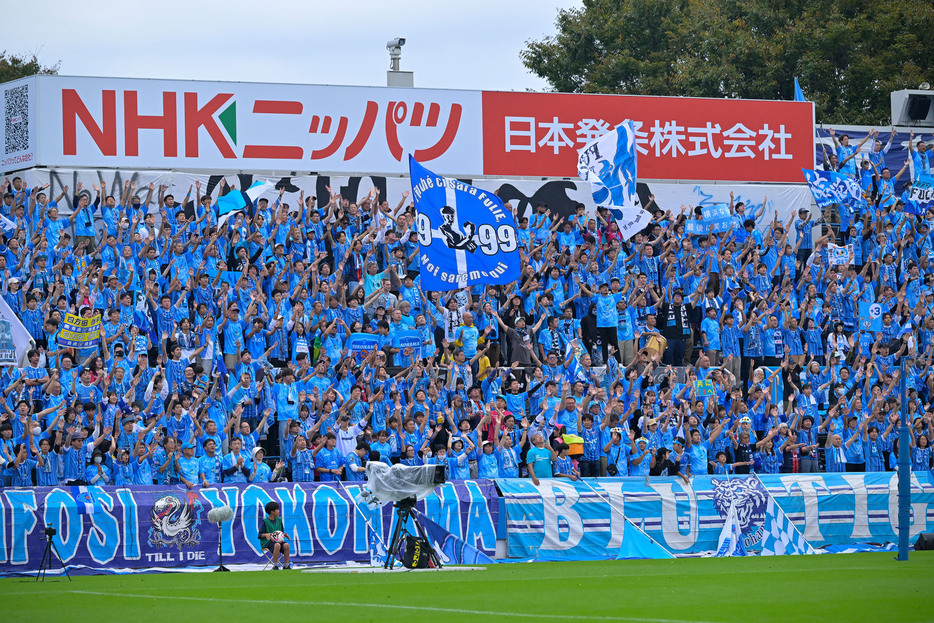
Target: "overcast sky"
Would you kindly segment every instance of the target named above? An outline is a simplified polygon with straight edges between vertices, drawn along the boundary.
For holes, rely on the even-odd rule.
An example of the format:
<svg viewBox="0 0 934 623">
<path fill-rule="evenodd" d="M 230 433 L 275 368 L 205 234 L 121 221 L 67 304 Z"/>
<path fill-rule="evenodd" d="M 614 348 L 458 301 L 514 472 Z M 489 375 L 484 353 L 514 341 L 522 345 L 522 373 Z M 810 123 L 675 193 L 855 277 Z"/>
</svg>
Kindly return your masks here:
<svg viewBox="0 0 934 623">
<path fill-rule="evenodd" d="M 553 34 L 558 9 L 582 5 L 581 0 L 472 0 L 465 2 L 398 0 L 305 1 L 269 0 L 263 2 L 235 0 L 163 0 L 159 2 L 53 0 L 36 3 L 16 3 L 6 7 L 4 37 L 0 49 L 19 54 L 36 52 L 43 66 L 61 61 L 60 74 L 67 75 L 385 86 L 389 59 L 385 42 L 395 37 L 406 37 L 400 68 L 415 72 L 415 87 L 503 90 L 544 90 L 545 82 L 527 72 L 518 57 L 526 41 Z M 37 9 L 50 18 L 36 22 Z"/>
</svg>

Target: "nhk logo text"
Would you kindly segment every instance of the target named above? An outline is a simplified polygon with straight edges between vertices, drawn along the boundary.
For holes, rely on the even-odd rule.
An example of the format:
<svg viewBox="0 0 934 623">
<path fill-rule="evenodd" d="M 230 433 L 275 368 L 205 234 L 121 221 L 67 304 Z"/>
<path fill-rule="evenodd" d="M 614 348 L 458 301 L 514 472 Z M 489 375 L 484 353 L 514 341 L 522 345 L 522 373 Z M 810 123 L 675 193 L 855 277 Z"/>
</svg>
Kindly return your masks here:
<svg viewBox="0 0 934 623">
<path fill-rule="evenodd" d="M 202 145 L 200 129 L 204 128 L 213 145 L 224 158 L 238 158 L 234 150 L 237 145 L 237 123 L 236 102 L 232 93 L 218 93 L 209 99 L 195 92 L 162 92 L 162 114 L 151 115 L 139 113 L 137 90 L 122 91 L 122 116 L 117 113 L 117 90 L 104 90 L 100 92 L 100 118 L 96 117 L 75 89 L 62 89 L 62 153 L 66 156 L 78 156 L 77 136 L 79 123 L 104 156 L 139 156 L 139 136 L 141 130 L 156 130 L 161 132 L 163 139 L 163 157 L 172 158 L 179 157 L 179 136 L 183 138 L 183 157 L 194 158 L 201 156 Z M 123 137 L 122 154 L 118 145 L 118 126 L 122 122 Z M 98 110 L 97 102 L 89 99 L 92 108 Z"/>
</svg>

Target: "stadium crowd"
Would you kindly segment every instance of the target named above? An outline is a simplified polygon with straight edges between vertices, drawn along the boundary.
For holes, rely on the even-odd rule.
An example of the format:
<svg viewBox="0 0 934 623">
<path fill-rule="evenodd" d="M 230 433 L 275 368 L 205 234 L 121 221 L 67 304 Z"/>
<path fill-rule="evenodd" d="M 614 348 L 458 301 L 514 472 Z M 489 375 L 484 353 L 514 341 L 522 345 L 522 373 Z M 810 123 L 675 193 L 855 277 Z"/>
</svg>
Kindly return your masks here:
<svg viewBox="0 0 934 623">
<path fill-rule="evenodd" d="M 4 486 L 183 484 L 189 488 L 232 482 L 364 480 L 366 461 L 447 464 L 450 479 L 679 475 L 893 470 L 898 443 L 910 443 L 913 470 L 932 468 L 934 376 L 927 373 L 934 353 L 934 210 L 920 217 L 904 212 L 905 196 L 881 158 L 887 147 L 878 139 L 868 153 L 834 135 L 836 150 L 824 164 L 861 181 L 865 200 L 783 220 L 765 208 L 731 201 L 732 226 L 724 234 L 686 235 L 685 220 L 701 218 L 701 209 L 646 207 L 654 216 L 646 228 L 625 241 L 610 211 L 588 215 L 584 205 L 563 216 L 540 204 L 516 214 L 523 276 L 514 284 L 435 292 L 421 290 L 414 208 L 407 197 L 339 196 L 259 199 L 239 213 L 219 219 L 217 198 L 233 189 L 221 183 L 208 194 L 198 184 L 179 202 L 164 187 L 76 188 L 70 216 L 60 214 L 56 198 L 16 177 L 3 180 L 0 214 L 13 223 L 0 244 L 2 296 L 35 341 L 22 367 L 3 367 L 0 439 Z M 67 313 L 103 319 L 100 344 L 74 350 L 57 343 Z M 898 439 L 900 363 L 905 362 L 911 437 Z M 868 331 L 860 323 L 859 302 L 881 304 L 881 331 Z M 357 356 L 347 340 L 355 332 L 375 335 L 377 350 Z M 918 140 L 911 149 L 914 172 L 930 172 L 930 151 Z M 415 330 L 422 336 L 421 353 L 401 344 L 399 332 Z M 849 257 L 839 264 L 829 249 L 850 244 Z"/>
</svg>

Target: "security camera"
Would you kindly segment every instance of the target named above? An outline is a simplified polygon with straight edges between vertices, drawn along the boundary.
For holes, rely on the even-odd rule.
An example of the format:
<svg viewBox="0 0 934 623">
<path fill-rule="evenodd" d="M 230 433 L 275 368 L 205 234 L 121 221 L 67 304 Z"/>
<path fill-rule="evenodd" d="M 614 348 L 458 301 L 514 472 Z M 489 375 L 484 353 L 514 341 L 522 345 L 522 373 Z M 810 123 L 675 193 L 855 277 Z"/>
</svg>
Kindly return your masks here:
<svg viewBox="0 0 934 623">
<path fill-rule="evenodd" d="M 399 71 L 401 56 L 401 49 L 407 39 L 401 37 L 397 37 L 387 42 L 386 47 L 390 55 L 390 71 Z"/>
</svg>

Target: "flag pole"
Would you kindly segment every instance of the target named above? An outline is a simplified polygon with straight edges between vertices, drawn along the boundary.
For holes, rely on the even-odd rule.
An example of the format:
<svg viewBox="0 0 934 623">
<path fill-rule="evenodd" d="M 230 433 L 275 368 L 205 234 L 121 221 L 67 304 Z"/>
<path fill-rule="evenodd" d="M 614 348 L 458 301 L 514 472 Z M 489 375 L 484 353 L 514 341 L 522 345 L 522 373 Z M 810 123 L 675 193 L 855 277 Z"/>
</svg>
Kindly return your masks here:
<svg viewBox="0 0 934 623">
<path fill-rule="evenodd" d="M 903 356 L 900 362 L 900 416 L 898 454 L 898 554 L 897 561 L 908 561 L 909 557 L 910 487 L 910 431 L 907 420 L 907 384 L 906 380 L 907 372 L 906 360 Z"/>
</svg>

